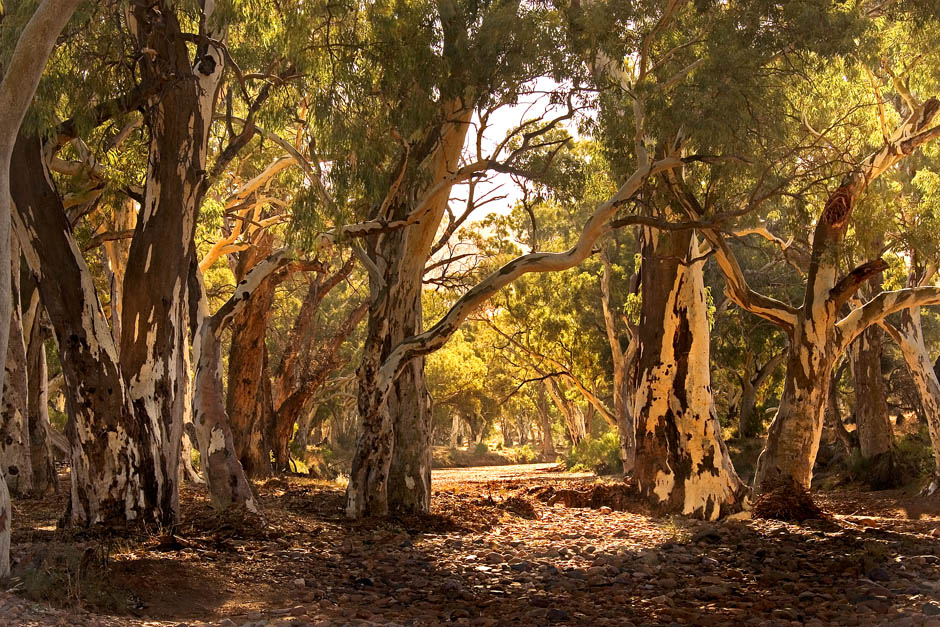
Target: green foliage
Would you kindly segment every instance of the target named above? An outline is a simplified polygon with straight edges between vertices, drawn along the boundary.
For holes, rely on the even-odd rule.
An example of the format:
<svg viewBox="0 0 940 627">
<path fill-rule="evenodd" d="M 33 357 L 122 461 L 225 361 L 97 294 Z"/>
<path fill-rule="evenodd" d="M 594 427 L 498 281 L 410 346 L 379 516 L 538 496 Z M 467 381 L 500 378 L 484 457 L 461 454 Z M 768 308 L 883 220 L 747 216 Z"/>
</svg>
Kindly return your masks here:
<svg viewBox="0 0 940 627">
<path fill-rule="evenodd" d="M 486 455 L 489 451 L 489 446 L 484 442 L 480 442 L 475 445 L 474 450 L 474 454 L 479 456 Z"/>
<path fill-rule="evenodd" d="M 565 467 L 575 472 L 595 472 L 599 474 L 615 474 L 623 468 L 619 455 L 619 439 L 616 432 L 610 431 L 599 437 L 587 437 L 579 443 L 572 447 L 565 460 Z"/>
</svg>

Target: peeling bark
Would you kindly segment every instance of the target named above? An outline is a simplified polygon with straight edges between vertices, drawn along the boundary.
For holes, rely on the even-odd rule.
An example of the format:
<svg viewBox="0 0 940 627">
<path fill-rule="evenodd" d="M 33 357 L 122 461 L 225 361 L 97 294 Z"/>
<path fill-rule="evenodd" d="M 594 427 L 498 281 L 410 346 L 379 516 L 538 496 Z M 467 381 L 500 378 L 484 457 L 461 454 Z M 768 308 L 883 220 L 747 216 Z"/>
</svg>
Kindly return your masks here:
<svg viewBox="0 0 940 627">
<path fill-rule="evenodd" d="M 921 314 L 919 306 L 902 310 L 897 328 L 887 326 L 888 330 L 900 349 L 911 374 L 927 423 L 933 451 L 934 463 L 934 475 L 924 490 L 924 495 L 932 495 L 940 491 L 940 382 L 926 346 L 921 323 Z M 909 286 L 917 286 L 923 279 L 923 270 L 914 266 L 909 277 Z"/>
<path fill-rule="evenodd" d="M 260 516 L 261 513 L 241 464 L 237 457 L 225 407 L 221 369 L 221 350 L 220 335 L 225 326 L 249 304 L 253 295 L 272 275 L 290 261 L 285 251 L 278 251 L 254 267 L 239 284 L 233 296 L 214 314 L 210 316 L 201 274 L 193 257 L 189 285 L 191 302 L 196 303 L 193 319 L 197 322 L 193 346 L 194 360 L 196 365 L 193 401 L 194 406 L 193 417 L 197 435 L 203 472 L 208 488 L 213 507 L 218 510 L 241 511 Z"/>
<path fill-rule="evenodd" d="M 154 511 L 154 494 L 146 490 L 141 478 L 143 471 L 139 442 L 145 441 L 119 369 L 116 350 L 108 323 L 97 297 L 91 274 L 75 241 L 61 199 L 51 183 L 42 154 L 42 142 L 37 136 L 21 136 L 16 142 L 12 194 L 16 210 L 15 221 L 18 237 L 31 270 L 37 276 L 41 300 L 53 325 L 62 363 L 70 421 L 67 427 L 71 452 L 71 520 L 79 524 L 122 523 L 129 520 L 150 519 Z"/>
<path fill-rule="evenodd" d="M 165 524 L 175 523 L 179 515 L 178 488 L 185 392 L 183 351 L 187 350 L 188 335 L 185 323 L 190 259 L 194 256 L 194 237 L 197 214 L 206 190 L 206 160 L 209 131 L 224 66 L 224 56 L 218 47 L 199 43 L 194 64 L 175 8 L 162 2 L 135 2 L 132 6 L 132 29 L 139 49 L 154 50 L 153 54 L 141 54 L 139 66 L 145 85 L 165 85 L 158 100 L 145 111 L 145 122 L 151 134 L 144 198 L 129 253 L 123 285 L 123 309 L 121 313 L 121 368 L 137 415 L 148 435 L 141 450 L 146 466 L 142 479 L 157 496 L 158 517 Z M 199 30 L 205 37 L 225 36 L 212 30 L 214 2 L 207 2 Z"/>
<path fill-rule="evenodd" d="M 729 296 L 741 307 L 778 325 L 790 335 L 784 390 L 777 413 L 770 427 L 766 447 L 759 458 L 754 487 L 759 493 L 783 484 L 795 483 L 806 489 L 810 488 L 812 472 L 820 442 L 832 370 L 836 360 L 865 329 L 884 320 L 888 315 L 909 307 L 940 303 L 940 288 L 917 287 L 879 294 L 844 317 L 838 313 L 864 283 L 888 266 L 882 259 L 865 262 L 839 280 L 837 264 L 842 244 L 856 204 L 871 182 L 926 143 L 940 137 L 940 126 L 932 126 L 940 110 L 940 101 L 932 97 L 914 109 L 880 148 L 858 163 L 830 195 L 816 224 L 803 304 L 796 308 L 758 294 L 749 288 L 741 269 L 720 233 L 704 227 L 701 232 L 713 247 L 719 266 L 726 278 Z M 669 173 L 666 178 L 680 204 L 693 219 L 702 218 L 704 213 L 695 196 L 674 173 Z"/>
<path fill-rule="evenodd" d="M 881 328 L 872 326 L 865 330 L 855 341 L 850 349 L 853 361 L 853 371 L 855 387 L 855 415 L 860 452 L 864 458 L 871 459 L 890 451 L 893 443 L 893 430 L 890 420 L 883 375 L 881 368 L 882 344 L 884 332 Z"/>
<path fill-rule="evenodd" d="M 274 282 L 266 281 L 260 285 L 244 308 L 233 318 L 231 325 L 232 336 L 229 353 L 226 405 L 237 455 L 249 478 L 264 478 L 272 475 L 270 452 L 272 443 L 268 441 L 267 432 L 273 419 L 269 384 L 265 338 L 266 327 L 274 296 Z M 236 283 L 240 283 L 252 268 L 271 253 L 273 237 L 266 233 L 260 241 L 239 255 L 235 270 Z"/>
<path fill-rule="evenodd" d="M 637 354 L 637 345 L 633 336 L 626 352 L 622 349 L 616 327 L 615 319 L 610 304 L 610 282 L 611 262 L 605 253 L 602 258 L 604 267 L 601 279 L 601 299 L 606 331 L 613 358 L 613 390 L 614 414 L 616 419 L 620 446 L 620 457 L 624 475 L 630 474 L 635 464 L 636 448 L 636 426 L 633 414 L 630 384 L 628 374 L 634 365 Z"/>
<path fill-rule="evenodd" d="M 690 232 L 656 233 L 646 231 L 642 246 L 642 309 L 639 330 L 640 351 L 636 382 L 635 413 L 637 424 L 635 477 L 640 492 L 659 509 L 709 520 L 736 513 L 748 507 L 747 488 L 736 474 L 721 435 L 711 393 L 707 308 L 702 271 L 704 261 L 682 261 L 699 257 L 697 242 Z"/>
<path fill-rule="evenodd" d="M 9 490 L 15 496 L 24 496 L 32 491 L 32 471 L 28 424 L 28 372 L 19 281 L 20 251 L 14 237 L 10 241 L 12 268 L 6 269 L 12 276 L 12 304 L 9 322 L 9 338 L 4 367 L 3 402 L 0 414 L 0 472 L 4 473 Z"/>
<path fill-rule="evenodd" d="M 387 399 L 400 372 L 413 360 L 438 350 L 453 334 L 468 316 L 500 289 L 526 273 L 564 270 L 579 264 L 592 252 L 594 244 L 610 227 L 609 222 L 620 206 L 634 196 L 644 182 L 650 177 L 681 164 L 677 156 L 671 155 L 657 162 L 643 161 L 612 198 L 599 206 L 584 227 L 576 244 L 568 251 L 530 253 L 517 258 L 489 276 L 461 297 L 441 320 L 428 330 L 406 339 L 393 348 L 386 359 L 381 360 L 382 346 L 377 340 L 387 334 L 387 317 L 383 315 L 382 301 L 370 311 L 370 325 L 359 373 L 360 388 L 359 403 L 361 430 L 359 436 L 347 493 L 346 514 L 351 518 L 386 514 L 388 509 L 385 485 L 392 452 L 392 422 L 384 410 Z M 380 286 L 375 284 L 374 289 L 381 292 Z"/>
</svg>

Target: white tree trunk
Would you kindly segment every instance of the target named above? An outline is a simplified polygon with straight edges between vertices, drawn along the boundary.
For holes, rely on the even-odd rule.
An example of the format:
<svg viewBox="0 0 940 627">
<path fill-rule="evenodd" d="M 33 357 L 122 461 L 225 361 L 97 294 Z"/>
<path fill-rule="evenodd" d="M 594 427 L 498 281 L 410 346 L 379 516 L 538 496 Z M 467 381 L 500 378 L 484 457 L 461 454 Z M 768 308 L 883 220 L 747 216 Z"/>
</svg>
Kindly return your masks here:
<svg viewBox="0 0 940 627">
<path fill-rule="evenodd" d="M 635 477 L 641 493 L 660 510 L 711 520 L 741 511 L 748 506 L 747 489 L 737 476 L 722 438 L 711 394 L 708 323 L 703 274 L 704 261 L 681 261 L 700 257 L 696 239 L 688 232 L 655 234 L 646 232 L 643 246 L 642 309 L 639 333 L 640 350 L 634 412 L 637 428 Z"/>
<path fill-rule="evenodd" d="M 932 495 L 940 491 L 940 385 L 924 340 L 919 307 L 903 310 L 897 329 L 891 334 L 898 344 L 911 373 L 919 399 L 927 421 L 934 457 L 934 476 L 925 488 L 924 495 Z"/>
</svg>

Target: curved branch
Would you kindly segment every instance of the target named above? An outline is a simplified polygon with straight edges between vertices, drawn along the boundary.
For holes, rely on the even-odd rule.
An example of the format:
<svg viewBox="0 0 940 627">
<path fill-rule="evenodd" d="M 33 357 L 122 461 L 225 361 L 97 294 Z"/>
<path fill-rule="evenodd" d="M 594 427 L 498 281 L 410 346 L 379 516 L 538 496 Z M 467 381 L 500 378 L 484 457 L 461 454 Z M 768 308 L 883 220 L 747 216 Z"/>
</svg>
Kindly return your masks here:
<svg viewBox="0 0 940 627">
<path fill-rule="evenodd" d="M 882 292 L 862 306 L 854 310 L 836 324 L 840 351 L 846 350 L 850 343 L 870 326 L 878 324 L 891 314 L 912 307 L 940 304 L 940 287 L 934 286 L 923 286 Z"/>
<path fill-rule="evenodd" d="M 679 166 L 682 160 L 672 155 L 661 160 L 640 166 L 621 187 L 614 196 L 597 208 L 586 224 L 576 244 L 565 252 L 540 252 L 523 255 L 508 263 L 485 279 L 461 297 L 451 308 L 446 315 L 427 331 L 403 341 L 391 353 L 379 369 L 377 387 L 384 396 L 401 369 L 413 358 L 431 353 L 444 345 L 467 317 L 494 294 L 524 274 L 566 270 L 579 264 L 592 254 L 594 243 L 609 230 L 609 221 L 622 205 L 631 199 L 651 176 Z"/>
</svg>

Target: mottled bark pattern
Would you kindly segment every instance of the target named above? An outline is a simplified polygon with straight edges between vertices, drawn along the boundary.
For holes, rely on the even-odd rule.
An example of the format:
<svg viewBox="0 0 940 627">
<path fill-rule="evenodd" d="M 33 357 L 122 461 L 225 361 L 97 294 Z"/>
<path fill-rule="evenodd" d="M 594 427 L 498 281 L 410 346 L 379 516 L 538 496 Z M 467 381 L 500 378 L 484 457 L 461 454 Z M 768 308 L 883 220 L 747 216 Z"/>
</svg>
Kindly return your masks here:
<svg viewBox="0 0 940 627">
<path fill-rule="evenodd" d="M 442 104 L 440 127 L 433 130 L 434 139 L 427 154 L 427 165 L 406 174 L 409 179 L 391 194 L 388 205 L 391 219 L 403 219 L 416 209 L 412 203 L 436 190 L 426 201 L 426 214 L 420 224 L 372 237 L 369 253 L 381 274 L 382 286 L 372 277 L 370 294 L 373 302 L 359 377 L 360 428 L 347 495 L 347 515 L 354 518 L 366 515 L 384 515 L 392 504 L 397 511 L 428 513 L 430 505 L 431 418 L 430 399 L 424 374 L 424 360 L 420 356 L 404 367 L 389 390 L 375 381 L 380 367 L 402 341 L 423 332 L 421 296 L 425 264 L 449 199 L 451 186 L 441 183 L 457 170 L 472 111 L 461 98 Z M 413 162 L 421 162 L 412 155 Z"/>
<path fill-rule="evenodd" d="M 142 463 L 138 442 L 146 441 L 126 392 L 109 326 L 98 299 L 91 275 L 72 235 L 60 197 L 53 187 L 42 154 L 42 142 L 37 136 L 21 136 L 16 143 L 12 191 L 16 212 L 14 218 L 18 236 L 31 271 L 38 277 L 41 300 L 53 325 L 63 369 L 70 420 L 68 436 L 71 450 L 71 519 L 78 524 L 115 523 L 152 517 L 155 510 L 155 495 L 141 478 L 149 473 Z"/>
<path fill-rule="evenodd" d="M 893 429 L 890 420 L 883 374 L 881 368 L 882 347 L 884 332 L 880 327 L 869 327 L 855 341 L 850 349 L 853 361 L 853 371 L 855 387 L 855 415 L 860 452 L 864 458 L 870 459 L 890 451 L 893 443 Z"/>
<path fill-rule="evenodd" d="M 641 493 L 660 510 L 711 520 L 738 512 L 747 506 L 746 487 L 738 478 L 720 434 L 720 427 L 714 412 L 710 384 L 709 333 L 702 268 L 705 261 L 685 262 L 698 256 L 698 247 L 690 232 L 656 233 L 646 232 L 642 248 L 642 309 L 639 330 L 640 351 L 636 384 L 635 410 L 637 431 L 635 477 Z"/>
<path fill-rule="evenodd" d="M 153 50 L 153 54 L 140 54 L 139 68 L 146 84 L 166 84 L 158 100 L 144 114 L 151 138 L 143 203 L 130 249 L 123 287 L 122 335 L 120 344 L 121 366 L 139 421 L 149 433 L 142 451 L 148 468 L 142 479 L 158 496 L 159 519 L 168 524 L 178 519 L 178 484 L 185 393 L 184 354 L 188 344 L 185 316 L 189 267 L 193 257 L 196 217 L 204 195 L 208 133 L 225 61 L 219 49 L 205 44 L 197 45 L 194 65 L 174 7 L 166 3 L 135 2 L 132 7 L 132 26 L 139 48 Z M 202 34 L 211 37 L 217 33 L 205 30 L 213 20 L 211 3 L 201 26 Z"/>
<path fill-rule="evenodd" d="M 925 489 L 925 494 L 930 495 L 940 491 L 940 383 L 926 347 L 921 321 L 920 307 L 916 307 L 902 311 L 897 329 L 898 333 L 895 338 L 898 342 L 905 360 L 910 370 L 915 386 L 928 426 L 933 452 L 935 469 L 934 476 Z"/>
<path fill-rule="evenodd" d="M 228 382 L 226 393 L 226 405 L 237 455 L 249 478 L 262 478 L 272 475 L 270 456 L 271 444 L 268 440 L 266 431 L 273 419 L 271 404 L 270 389 L 264 386 L 268 378 L 265 339 L 265 333 L 274 295 L 274 284 L 266 280 L 253 295 L 251 300 L 231 322 L 232 337 L 229 351 Z M 272 238 L 268 235 L 255 245 L 240 254 L 235 269 L 235 282 L 241 282 L 252 268 L 272 252 Z"/>
<path fill-rule="evenodd" d="M 19 281 L 20 252 L 15 239 L 11 241 L 12 267 L 5 270 L 12 275 L 13 299 L 9 324 L 9 337 L 4 368 L 3 387 L 4 391 L 2 407 L 0 411 L 0 469 L 5 475 L 9 490 L 15 496 L 24 496 L 32 490 L 32 468 L 30 460 L 30 450 L 28 424 L 28 398 L 27 359 L 24 333 Z"/>
</svg>

